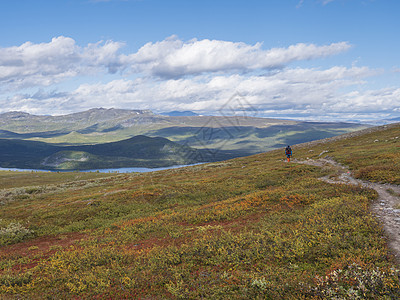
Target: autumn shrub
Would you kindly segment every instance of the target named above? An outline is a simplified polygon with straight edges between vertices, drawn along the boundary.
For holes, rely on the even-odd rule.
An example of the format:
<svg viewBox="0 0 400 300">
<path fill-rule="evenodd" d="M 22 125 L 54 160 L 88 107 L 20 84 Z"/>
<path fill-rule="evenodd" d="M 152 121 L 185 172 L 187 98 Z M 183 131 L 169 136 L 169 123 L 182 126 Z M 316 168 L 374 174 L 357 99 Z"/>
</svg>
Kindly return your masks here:
<svg viewBox="0 0 400 300">
<path fill-rule="evenodd" d="M 85 248 L 73 247 L 66 251 L 58 251 L 46 261 L 44 261 L 35 268 L 35 272 L 42 275 L 41 282 L 55 287 L 59 291 L 74 294 L 80 294 L 85 293 L 94 294 L 98 294 L 103 292 L 111 286 L 116 284 L 115 279 L 121 284 L 128 285 L 130 288 L 134 283 L 134 279 L 128 276 L 126 272 L 122 266 L 126 264 L 126 257 L 114 249 L 110 246 L 104 246 L 92 245 Z"/>
<path fill-rule="evenodd" d="M 400 292 L 400 271 L 394 268 L 383 270 L 377 267 L 363 267 L 354 263 L 341 269 L 336 269 L 325 276 L 316 278 L 317 284 L 309 289 L 309 295 L 316 296 L 326 299 L 398 299 Z"/>
<path fill-rule="evenodd" d="M 33 279 L 33 275 L 31 272 L 19 273 L 9 271 L 0 275 L 0 295 L 6 293 L 18 293 L 21 289 L 21 288 L 25 289 L 29 289 L 33 287 L 32 281 Z"/>
<path fill-rule="evenodd" d="M 20 223 L 18 222 L 10 222 L 7 226 L 1 227 L 0 228 L 0 245 L 4 245 L 16 243 L 20 242 L 32 236 L 33 236 L 33 231 L 26 228 Z"/>
<path fill-rule="evenodd" d="M 374 182 L 380 182 L 396 184 L 400 184 L 400 176 L 398 171 L 399 169 L 392 165 L 389 165 L 385 166 L 368 166 L 360 168 L 355 172 L 355 176 L 358 178 Z"/>
</svg>

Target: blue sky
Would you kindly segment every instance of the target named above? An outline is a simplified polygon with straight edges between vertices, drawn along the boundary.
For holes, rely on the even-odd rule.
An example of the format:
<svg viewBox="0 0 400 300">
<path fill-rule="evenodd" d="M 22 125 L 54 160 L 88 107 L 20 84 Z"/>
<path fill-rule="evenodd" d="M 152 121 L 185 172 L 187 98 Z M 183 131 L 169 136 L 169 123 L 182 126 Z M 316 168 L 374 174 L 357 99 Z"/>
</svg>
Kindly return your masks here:
<svg viewBox="0 0 400 300">
<path fill-rule="evenodd" d="M 235 95 L 240 94 L 243 100 L 258 116 L 332 121 L 371 120 L 400 116 L 400 40 L 398 32 L 400 25 L 400 0 L 246 0 L 179 0 L 1 0 L 0 5 L 0 111 L 24 111 L 35 114 L 60 114 L 76 112 L 96 107 L 135 109 L 150 109 L 156 112 L 176 110 L 191 110 L 203 114 L 216 114 Z M 237 107 L 237 114 L 241 114 L 242 107 Z"/>
</svg>

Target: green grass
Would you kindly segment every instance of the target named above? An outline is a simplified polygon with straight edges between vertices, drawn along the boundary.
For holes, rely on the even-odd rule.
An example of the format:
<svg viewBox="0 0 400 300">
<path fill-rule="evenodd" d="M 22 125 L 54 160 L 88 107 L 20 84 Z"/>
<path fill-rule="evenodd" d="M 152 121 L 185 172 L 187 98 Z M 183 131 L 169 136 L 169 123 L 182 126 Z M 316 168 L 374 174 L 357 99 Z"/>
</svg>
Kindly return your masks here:
<svg viewBox="0 0 400 300">
<path fill-rule="evenodd" d="M 0 171 L 0 189 L 5 189 L 22 187 L 33 186 L 57 184 L 62 183 L 66 183 L 74 181 L 94 179 L 108 177 L 112 174 L 98 173 L 92 173 L 70 172 L 61 173 L 57 172 L 27 172 L 5 171 Z"/>
<path fill-rule="evenodd" d="M 394 124 L 389 126 L 383 127 L 376 132 L 347 139 L 341 140 L 327 144 L 323 144 L 297 149 L 296 157 L 303 158 L 307 157 L 312 158 L 318 158 L 320 153 L 327 151 L 322 157 L 327 155 L 348 166 L 353 170 L 356 177 L 362 179 L 377 182 L 400 184 L 400 124 Z"/>
<path fill-rule="evenodd" d="M 375 191 L 360 187 L 325 183 L 318 178 L 328 175 L 327 171 L 316 167 L 284 162 L 283 150 L 222 162 L 144 174 L 124 174 L 107 177 L 64 182 L 61 177 L 56 189 L 45 183 L 28 197 L 17 197 L 4 204 L 0 214 L 4 246 L 0 247 L 0 293 L 6 297 L 22 295 L 31 298 L 128 299 L 324 299 L 328 298 L 349 299 L 395 299 L 400 297 L 399 275 L 378 221 L 370 214 L 369 206 L 377 196 Z M 295 158 L 317 157 L 320 152 L 329 149 L 328 154 L 343 162 L 351 158 L 354 172 L 363 162 L 348 149 L 355 149 L 362 143 L 367 150 L 361 159 L 373 163 L 376 153 L 391 153 L 394 143 L 384 142 L 380 145 L 373 142 L 377 136 L 390 136 L 399 131 L 397 127 L 385 131 L 331 143 L 302 148 L 293 146 Z M 11 224 L 17 224 L 15 241 L 5 233 Z"/>
</svg>

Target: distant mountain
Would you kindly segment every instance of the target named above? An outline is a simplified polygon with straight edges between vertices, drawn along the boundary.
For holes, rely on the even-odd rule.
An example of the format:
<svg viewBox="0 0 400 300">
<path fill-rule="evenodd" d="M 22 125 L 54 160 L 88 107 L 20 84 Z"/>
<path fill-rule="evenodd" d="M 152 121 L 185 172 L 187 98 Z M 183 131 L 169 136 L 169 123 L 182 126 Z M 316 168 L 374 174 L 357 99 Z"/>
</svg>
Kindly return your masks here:
<svg viewBox="0 0 400 300">
<path fill-rule="evenodd" d="M 390 118 L 386 119 L 376 120 L 365 122 L 367 123 L 374 126 L 377 126 L 390 124 L 400 122 L 400 117 L 396 117 L 394 118 Z"/>
<path fill-rule="evenodd" d="M 400 122 L 400 117 L 395 117 L 397 118 L 392 118 L 385 120 L 389 122 L 387 123 L 395 123 Z"/>
<path fill-rule="evenodd" d="M 161 115 L 172 116 L 198 116 L 198 114 L 191 111 L 173 111 L 169 112 L 161 113 Z"/>
<path fill-rule="evenodd" d="M 363 124 L 347 123 L 310 122 L 241 116 L 198 116 L 191 112 L 171 112 L 172 116 L 156 114 L 148 110 L 130 110 L 95 108 L 87 111 L 59 116 L 39 116 L 21 112 L 12 112 L 0 114 L 0 138 L 40 141 L 53 144 L 74 146 L 101 144 L 126 140 L 139 135 L 143 135 L 151 137 L 162 137 L 174 142 L 207 152 L 215 159 L 223 159 L 259 153 L 278 148 L 288 144 L 300 143 L 333 136 L 369 127 Z"/>
<path fill-rule="evenodd" d="M 143 136 L 136 136 L 127 140 L 109 143 L 92 145 L 74 146 L 62 146 L 49 144 L 42 142 L 29 141 L 10 139 L 0 139 L 0 167 L 7 168 L 13 167 L 18 168 L 51 169 L 57 170 L 80 169 L 93 169 L 127 167 L 161 167 L 210 161 L 210 157 L 204 152 L 172 142 L 164 138 L 154 138 Z"/>
<path fill-rule="evenodd" d="M 58 116 L 43 116 L 33 115 L 22 112 L 12 112 L 0 114 L 0 129 L 8 129 L 11 131 L 22 133 L 27 133 L 47 131 L 62 130 L 70 131 L 77 130 L 81 130 L 96 125 L 100 128 L 100 124 L 107 128 L 108 127 L 128 121 L 132 119 L 138 120 L 152 118 L 154 115 L 150 110 L 133 110 L 113 109 L 95 108 L 87 111 L 81 112 Z"/>
</svg>

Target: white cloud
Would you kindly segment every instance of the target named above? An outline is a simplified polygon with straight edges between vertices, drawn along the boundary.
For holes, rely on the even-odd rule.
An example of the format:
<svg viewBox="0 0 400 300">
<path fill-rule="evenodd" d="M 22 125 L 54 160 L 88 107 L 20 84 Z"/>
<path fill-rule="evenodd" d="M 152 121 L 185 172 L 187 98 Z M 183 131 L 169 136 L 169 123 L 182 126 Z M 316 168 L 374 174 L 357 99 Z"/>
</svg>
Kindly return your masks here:
<svg viewBox="0 0 400 300">
<path fill-rule="evenodd" d="M 89 0 L 90 3 L 95 3 L 93 4 L 100 3 L 116 2 L 121 2 L 136 1 L 143 1 L 141 0 Z"/>
<path fill-rule="evenodd" d="M 325 5 L 329 3 L 335 1 L 333 0 L 323 0 L 321 1 L 323 5 Z"/>
<path fill-rule="evenodd" d="M 348 118 L 365 118 L 367 114 L 386 115 L 399 110 L 400 94 L 399 88 L 359 91 L 360 86 L 364 86 L 368 77 L 377 75 L 377 71 L 364 67 L 334 66 L 326 69 L 308 68 L 291 68 L 287 66 L 292 62 L 319 58 L 341 53 L 351 47 L 346 41 L 327 45 L 297 44 L 284 48 L 262 49 L 261 42 L 254 45 L 214 40 L 192 40 L 185 42 L 173 36 L 157 43 L 148 43 L 132 54 L 119 54 L 122 43 L 110 41 L 78 46 L 72 38 L 58 37 L 47 43 L 36 44 L 29 42 L 19 46 L 0 49 L 0 112 L 16 110 L 39 114 L 57 114 L 75 112 L 97 107 L 110 107 L 132 109 L 151 109 L 157 111 L 182 110 L 193 110 L 203 113 L 217 112 L 237 91 L 262 115 L 281 117 L 292 115 L 334 120 Z M 80 85 L 71 90 L 57 91 L 52 84 L 76 78 Z M 94 75 L 105 82 L 93 84 L 82 83 L 80 75 Z M 102 75 L 119 72 L 111 77 L 115 80 Z"/>
<path fill-rule="evenodd" d="M 33 86 L 48 86 L 75 76 L 93 73 L 105 68 L 110 72 L 115 72 L 120 66 L 120 58 L 116 53 L 123 44 L 110 41 L 91 44 L 84 48 L 77 46 L 73 39 L 66 37 L 60 36 L 47 43 L 34 44 L 28 41 L 20 46 L 5 48 L 0 48 L 0 88 L 7 90 L 23 88 Z"/>
<path fill-rule="evenodd" d="M 50 43 L 42 43 L 36 44 L 28 42 L 21 45 L 7 48 L 0 48 L 0 89 L 8 91 L 18 89 L 37 86 L 47 86 L 79 76 L 93 74 L 115 73 L 130 68 L 134 72 L 173 78 L 204 73 L 233 71 L 244 72 L 281 67 L 293 61 L 306 60 L 332 55 L 348 50 L 350 46 L 346 41 L 323 46 L 317 46 L 313 44 L 300 44 L 292 45 L 286 48 L 276 48 L 268 50 L 263 50 L 260 43 L 253 45 L 216 40 L 193 40 L 185 42 L 175 37 L 171 37 L 159 42 L 146 44 L 135 53 L 128 55 L 118 53 L 124 43 L 109 41 L 89 44 L 85 47 L 78 46 L 72 38 L 60 36 L 52 39 Z"/>
<path fill-rule="evenodd" d="M 314 2 L 321 3 L 322 5 L 326 5 L 331 2 L 336 1 L 334 0 L 318 0 Z M 305 0 L 299 0 L 298 4 L 297 4 L 296 8 L 301 8 L 303 5 Z"/>
<path fill-rule="evenodd" d="M 258 110 L 260 115 L 276 116 L 301 115 L 323 120 L 362 118 L 367 114 L 383 115 L 399 108 L 400 89 L 371 90 L 362 92 L 351 88 L 364 83 L 365 78 L 376 73 L 372 70 L 365 67 L 333 67 L 325 70 L 298 68 L 281 70 L 268 76 L 242 75 L 219 75 L 215 76 L 205 75 L 177 79 L 161 80 L 155 80 L 151 78 L 139 78 L 135 80 L 123 79 L 116 80 L 103 84 L 83 84 L 70 93 L 37 93 L 33 95 L 18 95 L 8 102 L 14 104 L 4 111 L 21 106 L 25 111 L 37 113 L 36 107 L 50 107 L 58 112 L 68 112 L 79 111 L 96 107 L 109 107 L 139 109 L 151 109 L 157 111 L 182 110 L 194 110 L 201 113 L 216 112 L 238 91 L 252 107 Z M 351 90 L 346 92 L 340 92 L 343 88 Z M 53 113 L 51 110 L 41 113 Z"/>
<path fill-rule="evenodd" d="M 305 0 L 300 0 L 296 7 L 297 8 L 299 8 L 303 5 L 304 1 Z"/>
<path fill-rule="evenodd" d="M 261 49 L 262 44 L 249 45 L 244 43 L 215 40 L 193 40 L 185 42 L 173 36 L 160 42 L 152 43 L 148 43 L 138 50 L 138 52 L 127 57 L 135 71 L 145 71 L 152 75 L 156 75 L 164 77 L 179 77 L 210 72 L 221 72 L 234 71 L 245 72 L 260 69 L 268 69 L 279 68 L 295 61 L 307 60 L 325 57 L 343 52 L 352 47 L 346 42 L 333 43 L 329 45 L 319 46 L 312 44 L 305 44 L 301 43 L 284 48 L 275 48 L 268 50 Z"/>
</svg>

